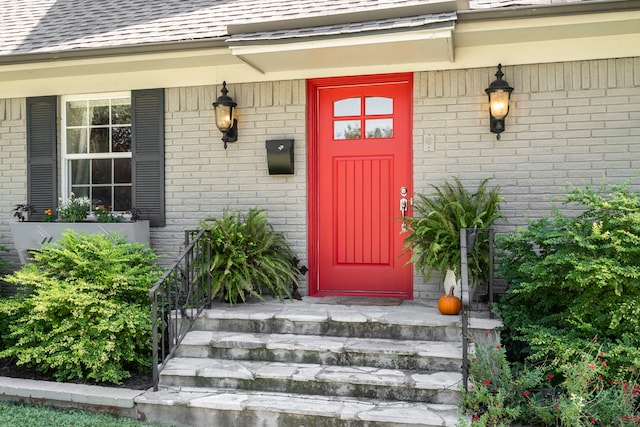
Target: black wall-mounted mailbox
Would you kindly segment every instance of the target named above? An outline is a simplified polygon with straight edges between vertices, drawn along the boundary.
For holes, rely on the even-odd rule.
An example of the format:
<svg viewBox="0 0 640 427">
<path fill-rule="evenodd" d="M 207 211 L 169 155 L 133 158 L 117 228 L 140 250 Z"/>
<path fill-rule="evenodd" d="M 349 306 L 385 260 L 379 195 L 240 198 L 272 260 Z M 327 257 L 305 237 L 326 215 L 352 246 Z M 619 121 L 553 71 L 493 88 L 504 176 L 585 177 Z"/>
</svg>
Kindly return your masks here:
<svg viewBox="0 0 640 427">
<path fill-rule="evenodd" d="M 267 140 L 266 145 L 268 169 L 270 175 L 285 174 L 294 174 L 294 139 L 280 139 L 278 140 Z"/>
</svg>

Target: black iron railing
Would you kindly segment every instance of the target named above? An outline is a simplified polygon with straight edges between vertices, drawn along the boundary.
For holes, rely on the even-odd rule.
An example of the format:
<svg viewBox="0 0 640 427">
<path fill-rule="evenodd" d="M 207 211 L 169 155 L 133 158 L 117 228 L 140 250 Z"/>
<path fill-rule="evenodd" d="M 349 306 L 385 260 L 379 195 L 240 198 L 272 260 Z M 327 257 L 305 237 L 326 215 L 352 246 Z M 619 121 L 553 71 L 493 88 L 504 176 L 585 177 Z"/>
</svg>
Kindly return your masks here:
<svg viewBox="0 0 640 427">
<path fill-rule="evenodd" d="M 154 285 L 149 294 L 152 304 L 153 385 L 154 391 L 158 390 L 159 373 L 174 354 L 178 346 L 204 309 L 211 306 L 211 297 L 212 288 L 211 277 L 207 268 L 211 258 L 211 246 L 207 243 L 208 232 L 204 230 L 185 232 L 185 246 L 179 257 L 170 267 L 158 282 Z"/>
<path fill-rule="evenodd" d="M 491 228 L 474 229 L 462 228 L 460 232 L 461 265 L 462 326 L 462 339 L 463 349 L 462 361 L 463 387 L 467 390 L 469 375 L 469 345 L 472 339 L 469 333 L 469 312 L 471 304 L 468 270 L 468 256 L 478 247 L 474 244 L 480 233 L 487 233 L 489 243 L 488 247 L 489 267 L 487 282 L 489 313 L 490 318 L 493 318 L 494 280 L 494 243 L 495 231 Z"/>
</svg>

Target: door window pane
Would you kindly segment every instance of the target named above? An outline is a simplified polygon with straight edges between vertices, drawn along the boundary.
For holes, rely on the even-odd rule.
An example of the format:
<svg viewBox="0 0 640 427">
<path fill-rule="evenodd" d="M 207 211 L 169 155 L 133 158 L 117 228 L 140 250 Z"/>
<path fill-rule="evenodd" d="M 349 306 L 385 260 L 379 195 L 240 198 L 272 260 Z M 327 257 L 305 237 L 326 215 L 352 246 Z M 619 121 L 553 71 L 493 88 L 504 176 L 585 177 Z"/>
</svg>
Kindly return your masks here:
<svg viewBox="0 0 640 427">
<path fill-rule="evenodd" d="M 361 139 L 361 129 L 360 120 L 345 120 L 343 121 L 334 121 L 334 140 L 357 139 Z"/>
<path fill-rule="evenodd" d="M 370 115 L 393 114 L 393 99 L 384 97 L 366 97 L 365 102 L 365 114 Z"/>
<path fill-rule="evenodd" d="M 333 109 L 334 117 L 355 116 L 359 116 L 361 113 L 361 98 L 349 98 L 336 101 L 334 103 Z"/>
<path fill-rule="evenodd" d="M 365 121 L 366 131 L 366 138 L 393 138 L 393 119 L 372 119 Z"/>
</svg>

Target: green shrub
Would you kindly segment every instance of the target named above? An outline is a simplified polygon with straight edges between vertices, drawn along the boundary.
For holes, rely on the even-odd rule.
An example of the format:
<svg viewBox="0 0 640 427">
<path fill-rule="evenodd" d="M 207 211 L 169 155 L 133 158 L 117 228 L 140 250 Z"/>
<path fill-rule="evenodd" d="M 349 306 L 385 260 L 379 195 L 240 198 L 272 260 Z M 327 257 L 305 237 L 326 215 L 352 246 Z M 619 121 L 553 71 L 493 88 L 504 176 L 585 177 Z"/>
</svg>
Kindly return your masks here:
<svg viewBox="0 0 640 427">
<path fill-rule="evenodd" d="M 592 342 L 580 351 L 581 356 L 567 363 L 557 366 L 547 361 L 534 365 L 529 364 L 515 368 L 507 361 L 505 350 L 501 346 L 489 347 L 478 343 L 470 365 L 470 376 L 472 384 L 467 391 L 462 390 L 462 409 L 471 417 L 472 427 L 521 425 L 585 427 L 590 426 L 604 427 L 637 425 L 639 419 L 637 415 L 640 386 L 637 382 L 637 373 L 629 372 L 619 380 L 608 380 L 603 376 L 607 365 L 605 356 L 597 342 Z M 465 425 L 462 419 L 459 425 Z"/>
<path fill-rule="evenodd" d="M 291 287 L 298 284 L 299 271 L 293 260 L 295 256 L 283 234 L 273 230 L 264 211 L 258 208 L 253 208 L 245 215 L 239 213 L 225 211 L 222 218 L 209 218 L 202 221 L 200 227 L 211 232 L 209 240 L 212 251 L 211 261 L 208 269 L 212 277 L 213 297 L 219 297 L 234 305 L 238 300 L 245 301 L 250 295 L 260 299 L 264 288 L 277 299 L 291 298 Z"/>
<path fill-rule="evenodd" d="M 49 245 L 34 254 L 34 261 L 4 279 L 8 282 L 23 286 L 27 291 L 0 302 L 0 314 L 8 324 L 8 330 L 3 334 L 4 350 L 0 353 L 0 357 L 15 357 L 18 362 L 51 374 L 58 380 L 85 378 L 97 381 L 118 383 L 129 377 L 131 371 L 145 371 L 151 367 L 151 321 L 148 292 L 161 275 L 153 261 L 157 258 L 152 250 L 139 243 L 127 243 L 124 239 L 114 236 L 78 234 L 69 230 L 57 245 Z"/>
<path fill-rule="evenodd" d="M 9 262 L 1 257 L 0 258 L 0 272 L 4 272 L 5 271 L 9 268 L 10 264 Z M 0 255 L 8 251 L 6 247 L 4 245 L 0 245 Z M 0 236 L 1 239 L 4 236 Z"/>
<path fill-rule="evenodd" d="M 509 288 L 498 306 L 506 327 L 504 337 L 515 359 L 534 361 L 550 360 L 559 368 L 564 364 L 581 357 L 583 348 L 596 337 L 603 350 L 608 356 L 608 366 L 604 373 L 608 378 L 624 373 L 628 367 L 640 367 L 640 286 L 640 199 L 627 184 L 610 187 L 575 189 L 567 196 L 565 204 L 578 207 L 576 216 L 563 215 L 556 207 L 551 217 L 530 222 L 527 229 L 518 230 L 499 240 L 501 273 L 508 280 Z"/>
</svg>

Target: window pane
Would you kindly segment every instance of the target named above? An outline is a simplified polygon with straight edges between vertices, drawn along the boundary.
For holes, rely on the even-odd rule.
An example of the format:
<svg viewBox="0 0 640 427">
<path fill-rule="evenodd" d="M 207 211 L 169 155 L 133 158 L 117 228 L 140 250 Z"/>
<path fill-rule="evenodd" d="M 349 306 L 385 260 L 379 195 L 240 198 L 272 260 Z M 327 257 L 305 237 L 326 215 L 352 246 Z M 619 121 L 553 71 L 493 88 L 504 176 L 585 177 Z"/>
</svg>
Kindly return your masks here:
<svg viewBox="0 0 640 427">
<path fill-rule="evenodd" d="M 90 163 L 89 160 L 82 159 L 84 160 L 71 160 L 71 181 L 72 185 L 85 184 L 90 184 L 89 179 L 90 175 L 89 170 Z"/>
<path fill-rule="evenodd" d="M 374 120 L 365 120 L 366 132 L 366 138 L 389 138 L 393 137 L 393 119 L 376 119 Z"/>
<path fill-rule="evenodd" d="M 112 184 L 111 177 L 112 179 L 111 169 L 112 159 L 96 159 L 92 161 L 92 184 Z"/>
<path fill-rule="evenodd" d="M 114 183 L 124 183 L 131 184 L 131 159 L 114 159 Z"/>
<path fill-rule="evenodd" d="M 114 200 L 113 211 L 127 211 L 131 209 L 131 186 L 116 186 L 114 189 Z"/>
<path fill-rule="evenodd" d="M 130 98 L 122 98 L 120 99 L 112 99 L 112 111 L 111 124 L 131 124 L 131 117 Z"/>
<path fill-rule="evenodd" d="M 92 197 L 92 209 L 98 206 L 102 207 L 107 208 L 112 205 L 112 198 L 111 194 L 112 190 L 110 186 L 102 186 L 98 187 L 94 187 Z"/>
<path fill-rule="evenodd" d="M 334 102 L 334 117 L 353 116 L 359 116 L 361 113 L 361 103 L 360 98 L 349 98 Z"/>
<path fill-rule="evenodd" d="M 366 97 L 365 102 L 365 115 L 393 114 L 393 98 L 377 97 Z"/>
<path fill-rule="evenodd" d="M 334 121 L 334 139 L 338 140 L 351 139 L 361 139 L 361 126 L 359 120 L 350 120 L 346 121 Z"/>
<path fill-rule="evenodd" d="M 71 192 L 73 192 L 75 196 L 79 198 L 82 197 L 89 197 L 89 188 L 85 186 L 72 186 Z"/>
<path fill-rule="evenodd" d="M 93 100 L 89 102 L 89 113 L 91 117 L 91 125 L 109 125 L 109 100 Z"/>
<path fill-rule="evenodd" d="M 66 111 L 66 126 L 81 126 L 86 125 L 87 120 L 86 111 L 86 101 L 73 101 L 67 102 Z"/>
<path fill-rule="evenodd" d="M 90 131 L 90 153 L 109 153 L 109 128 L 91 128 Z"/>
<path fill-rule="evenodd" d="M 131 152 L 131 127 L 112 127 L 112 152 Z"/>
<path fill-rule="evenodd" d="M 88 148 L 87 139 L 87 134 L 85 128 L 81 128 L 79 129 L 67 129 L 66 143 L 67 145 L 67 153 L 72 154 L 87 153 Z"/>
</svg>

